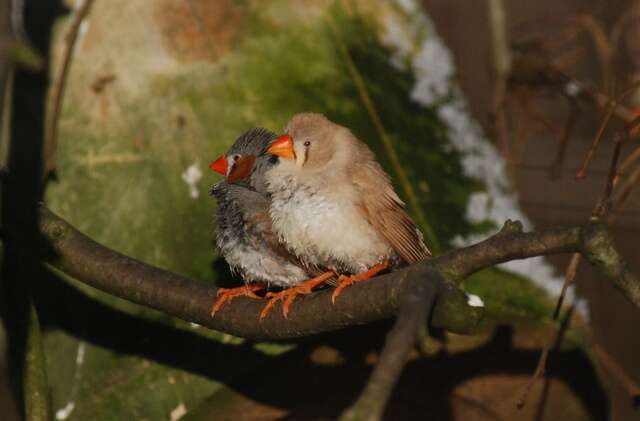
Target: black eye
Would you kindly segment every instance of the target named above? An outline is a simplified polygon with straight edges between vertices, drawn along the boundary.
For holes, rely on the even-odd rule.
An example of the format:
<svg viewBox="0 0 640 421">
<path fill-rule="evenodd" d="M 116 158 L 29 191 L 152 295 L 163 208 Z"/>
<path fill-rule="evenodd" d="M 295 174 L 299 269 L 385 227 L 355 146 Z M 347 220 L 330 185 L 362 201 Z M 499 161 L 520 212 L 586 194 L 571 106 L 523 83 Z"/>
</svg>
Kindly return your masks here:
<svg viewBox="0 0 640 421">
<path fill-rule="evenodd" d="M 239 161 L 237 160 L 241 157 L 238 155 L 234 155 L 233 158 L 234 161 Z"/>
<path fill-rule="evenodd" d="M 310 146 L 311 142 L 309 141 L 305 141 L 304 144 L 305 148 L 306 147 Z"/>
</svg>

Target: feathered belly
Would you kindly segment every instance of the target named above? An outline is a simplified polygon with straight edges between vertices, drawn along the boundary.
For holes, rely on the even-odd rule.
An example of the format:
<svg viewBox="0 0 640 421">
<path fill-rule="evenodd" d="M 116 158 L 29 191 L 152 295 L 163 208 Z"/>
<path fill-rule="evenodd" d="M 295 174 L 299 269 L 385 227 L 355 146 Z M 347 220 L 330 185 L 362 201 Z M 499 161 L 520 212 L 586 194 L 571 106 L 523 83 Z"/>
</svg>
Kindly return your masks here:
<svg viewBox="0 0 640 421">
<path fill-rule="evenodd" d="M 307 271 L 280 255 L 269 247 L 261 237 L 254 232 L 256 227 L 252 230 L 238 206 L 237 198 L 229 196 L 229 187 L 217 185 L 213 192 L 218 202 L 217 221 L 217 233 L 216 242 L 221 254 L 234 272 L 239 273 L 246 282 L 264 282 L 286 287 L 296 285 L 310 277 Z"/>
<path fill-rule="evenodd" d="M 300 187 L 292 191 L 281 191 L 273 194 L 270 212 L 274 224 L 274 228 L 282 240 L 293 253 L 306 262 L 339 271 L 360 272 L 381 261 L 393 257 L 393 251 L 361 214 L 353 203 L 329 198 L 306 187 Z"/>
<path fill-rule="evenodd" d="M 285 287 L 297 285 L 310 277 L 305 270 L 280 257 L 267 247 L 259 243 L 258 239 L 252 239 L 250 234 L 243 232 L 235 240 L 227 241 L 221 241 L 221 235 L 218 239 L 218 245 L 223 256 L 234 272 L 238 272 L 246 282 L 264 282 Z"/>
</svg>

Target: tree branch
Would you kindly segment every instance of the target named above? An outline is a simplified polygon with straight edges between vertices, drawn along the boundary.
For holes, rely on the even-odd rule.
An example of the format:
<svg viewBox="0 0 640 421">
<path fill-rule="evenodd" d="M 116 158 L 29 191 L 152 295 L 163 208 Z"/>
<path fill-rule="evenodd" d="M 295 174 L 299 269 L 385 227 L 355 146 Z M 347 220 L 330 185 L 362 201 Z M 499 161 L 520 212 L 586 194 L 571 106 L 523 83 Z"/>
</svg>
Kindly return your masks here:
<svg viewBox="0 0 640 421">
<path fill-rule="evenodd" d="M 406 282 L 399 272 L 379 277 L 373 282 L 365 282 L 362 287 L 348 288 L 332 306 L 330 299 L 331 291 L 325 290 L 297 300 L 288 319 L 284 319 L 280 312 L 273 312 L 261 322 L 257 322 L 264 303 L 255 300 L 238 298 L 230 305 L 224 306 L 212 319 L 210 311 L 217 289 L 196 281 L 151 266 L 109 249 L 93 241 L 42 206 L 40 210 L 40 231 L 49 241 L 54 253 L 43 257 L 55 267 L 80 281 L 113 295 L 165 312 L 173 316 L 237 336 L 256 339 L 282 339 L 306 336 L 392 317 L 397 313 L 400 292 Z M 466 294 L 453 285 L 448 285 L 434 315 L 434 325 L 462 333 L 470 333 L 482 317 L 483 308 L 468 306 Z M 410 267 L 405 276 L 421 278 L 425 268 Z"/>
<path fill-rule="evenodd" d="M 550 229 L 538 232 L 523 233 L 522 224 L 518 221 L 507 220 L 499 233 L 481 242 L 466 248 L 454 250 L 444 255 L 430 261 L 443 275 L 447 280 L 458 283 L 472 274 L 482 269 L 501 263 L 514 260 L 538 256 L 581 251 L 581 243 L 580 234 L 583 227 L 575 227 Z"/>
<path fill-rule="evenodd" d="M 74 14 L 68 31 L 65 37 L 65 50 L 57 78 L 51 89 L 52 105 L 47 128 L 44 158 L 44 164 L 43 177 L 45 178 L 56 169 L 56 161 L 55 157 L 57 146 L 58 128 L 66 84 L 67 79 L 75 46 L 80 30 L 82 23 L 87 16 L 90 10 L 94 0 L 85 0 Z"/>
<path fill-rule="evenodd" d="M 437 270 L 430 269 L 425 272 L 426 279 L 412 278 L 407 284 L 403 292 L 397 319 L 392 330 L 387 335 L 386 342 L 379 359 L 364 390 L 354 405 L 345 411 L 340 419 L 346 421 L 368 420 L 372 421 L 382 419 L 385 407 L 407 361 L 408 355 L 416 340 L 419 333 L 426 324 L 441 289 L 446 282 Z"/>
<path fill-rule="evenodd" d="M 391 317 L 398 313 L 401 292 L 412 279 L 424 280 L 432 269 L 439 271 L 446 280 L 435 306 L 432 325 L 460 331 L 471 331 L 482 315 L 482 307 L 470 307 L 466 302 L 466 294 L 456 287 L 464 278 L 481 269 L 510 260 L 550 254 L 579 252 L 589 261 L 609 276 L 630 301 L 640 308 L 640 281 L 631 272 L 616 250 L 610 237 L 603 225 L 590 223 L 584 226 L 523 233 L 519 223 L 508 221 L 498 234 L 473 246 L 453 251 L 443 255 L 376 278 L 375 282 L 365 282 L 346 290 L 333 307 L 330 302 L 330 290 L 319 291 L 296 302 L 288 319 L 284 319 L 279 312 L 274 312 L 261 322 L 257 320 L 263 304 L 254 300 L 239 298 L 219 311 L 214 318 L 210 318 L 210 308 L 217 290 L 205 284 L 150 266 L 100 245 L 78 231 L 41 205 L 40 212 L 40 231 L 49 240 L 56 256 L 44 256 L 52 265 L 80 281 L 111 294 L 164 312 L 179 318 L 234 335 L 254 339 L 282 339 L 306 336 Z"/>
<path fill-rule="evenodd" d="M 640 308 L 640 281 L 637 276 L 633 273 L 627 263 L 620 254 L 615 246 L 612 238 L 604 226 L 603 224 L 587 224 L 581 231 L 582 254 L 592 265 L 596 267 L 607 277 L 613 281 L 615 287 L 622 292 L 628 300 L 632 302 L 636 307 Z"/>
</svg>

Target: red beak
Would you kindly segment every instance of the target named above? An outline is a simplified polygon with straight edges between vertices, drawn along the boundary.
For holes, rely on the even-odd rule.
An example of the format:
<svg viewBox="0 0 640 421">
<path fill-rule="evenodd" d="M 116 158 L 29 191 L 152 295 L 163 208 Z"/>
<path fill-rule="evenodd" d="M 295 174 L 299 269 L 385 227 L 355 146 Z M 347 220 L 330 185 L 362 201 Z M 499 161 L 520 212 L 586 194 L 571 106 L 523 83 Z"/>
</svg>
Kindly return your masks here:
<svg viewBox="0 0 640 421">
<path fill-rule="evenodd" d="M 214 171 L 224 176 L 228 175 L 227 174 L 227 164 L 226 157 L 222 154 L 219 158 L 209 164 L 209 168 Z"/>
</svg>

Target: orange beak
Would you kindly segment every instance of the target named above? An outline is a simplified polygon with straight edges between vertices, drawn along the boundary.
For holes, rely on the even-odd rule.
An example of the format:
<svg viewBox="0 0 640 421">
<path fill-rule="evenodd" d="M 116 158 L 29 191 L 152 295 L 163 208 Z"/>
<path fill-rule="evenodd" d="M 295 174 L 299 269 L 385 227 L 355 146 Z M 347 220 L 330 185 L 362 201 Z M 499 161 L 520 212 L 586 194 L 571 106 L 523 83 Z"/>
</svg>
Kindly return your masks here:
<svg viewBox="0 0 640 421">
<path fill-rule="evenodd" d="M 209 168 L 214 171 L 224 176 L 228 175 L 227 174 L 227 163 L 226 159 L 224 155 L 221 155 L 219 158 L 209 164 Z"/>
<path fill-rule="evenodd" d="M 284 134 L 277 139 L 270 147 L 267 151 L 268 153 L 287 159 L 291 159 L 291 160 L 296 158 L 294 150 L 294 146 L 292 137 L 288 134 Z"/>
</svg>

